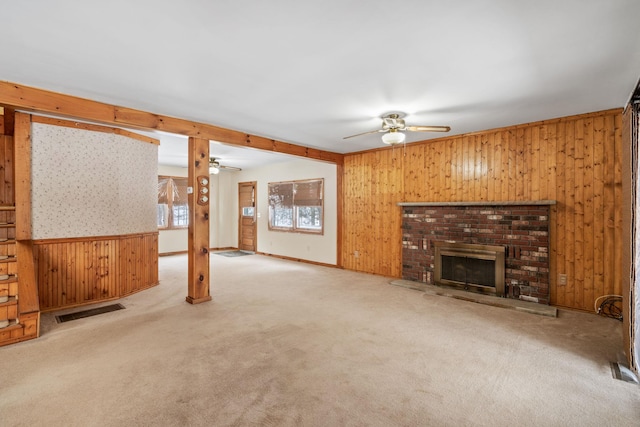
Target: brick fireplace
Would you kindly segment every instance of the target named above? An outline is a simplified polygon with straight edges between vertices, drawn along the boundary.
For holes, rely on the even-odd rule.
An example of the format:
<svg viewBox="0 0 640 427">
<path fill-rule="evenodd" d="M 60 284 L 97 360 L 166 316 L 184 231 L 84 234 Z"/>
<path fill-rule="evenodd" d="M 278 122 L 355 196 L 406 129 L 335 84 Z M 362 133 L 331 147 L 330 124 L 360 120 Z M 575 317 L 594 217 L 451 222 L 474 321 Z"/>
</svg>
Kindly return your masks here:
<svg viewBox="0 0 640 427">
<path fill-rule="evenodd" d="M 448 243 L 471 245 L 489 245 L 504 248 L 504 289 L 497 293 L 509 298 L 513 298 L 545 304 L 549 304 L 549 237 L 550 207 L 556 201 L 542 201 L 510 202 L 479 202 L 401 203 L 403 239 L 402 244 L 402 277 L 406 280 L 442 285 L 441 281 L 436 284 L 436 247 Z"/>
</svg>

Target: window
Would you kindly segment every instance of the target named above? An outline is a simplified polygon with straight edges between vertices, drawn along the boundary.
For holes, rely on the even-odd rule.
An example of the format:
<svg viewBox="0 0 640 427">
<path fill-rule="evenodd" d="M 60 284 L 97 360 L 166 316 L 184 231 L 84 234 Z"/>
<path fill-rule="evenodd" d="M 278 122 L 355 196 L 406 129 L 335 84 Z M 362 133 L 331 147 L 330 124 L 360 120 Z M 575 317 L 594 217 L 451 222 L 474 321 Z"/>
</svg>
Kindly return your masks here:
<svg viewBox="0 0 640 427">
<path fill-rule="evenodd" d="M 288 231 L 323 234 L 323 178 L 310 180 L 272 183 L 268 183 L 269 207 L 269 230 Z"/>
<path fill-rule="evenodd" d="M 188 227 L 189 221 L 189 212 L 187 195 L 188 179 L 181 177 L 158 176 L 158 190 L 157 223 L 159 229 L 178 229 Z"/>
</svg>

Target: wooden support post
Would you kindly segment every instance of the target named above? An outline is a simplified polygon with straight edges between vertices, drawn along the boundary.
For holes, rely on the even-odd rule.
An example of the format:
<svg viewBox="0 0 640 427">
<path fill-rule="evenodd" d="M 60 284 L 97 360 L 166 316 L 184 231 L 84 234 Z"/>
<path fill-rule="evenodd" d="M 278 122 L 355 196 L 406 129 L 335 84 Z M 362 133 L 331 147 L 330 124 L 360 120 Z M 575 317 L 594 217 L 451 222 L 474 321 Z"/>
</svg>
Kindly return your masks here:
<svg viewBox="0 0 640 427">
<path fill-rule="evenodd" d="M 30 197 L 31 193 L 31 115 L 18 112 L 15 115 L 15 134 L 14 139 L 15 149 L 15 160 L 14 164 L 15 176 L 15 186 L 16 228 L 16 240 L 31 240 L 31 201 Z"/>
<path fill-rule="evenodd" d="M 209 140 L 189 136 L 188 151 L 189 149 L 188 184 L 193 190 L 188 196 L 189 213 L 188 254 L 188 295 L 185 300 L 190 303 L 195 304 L 211 300 L 209 283 L 210 279 L 209 256 L 209 179 Z"/>
</svg>

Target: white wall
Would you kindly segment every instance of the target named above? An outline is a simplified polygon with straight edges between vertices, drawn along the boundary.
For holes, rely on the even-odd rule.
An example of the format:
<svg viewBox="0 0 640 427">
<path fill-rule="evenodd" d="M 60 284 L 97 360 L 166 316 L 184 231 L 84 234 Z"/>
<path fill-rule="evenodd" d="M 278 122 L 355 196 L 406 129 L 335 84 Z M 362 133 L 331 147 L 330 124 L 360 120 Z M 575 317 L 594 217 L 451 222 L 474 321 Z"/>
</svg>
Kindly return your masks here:
<svg viewBox="0 0 640 427">
<path fill-rule="evenodd" d="M 210 175 L 210 248 L 237 248 L 237 226 L 233 226 L 229 213 L 237 210 L 237 179 L 234 179 L 235 172 L 221 172 L 219 175 Z M 184 252 L 188 250 L 188 229 L 179 229 L 175 230 L 159 230 L 159 253 Z M 188 177 L 188 169 L 184 168 L 162 165 L 158 165 L 158 175 Z"/>
<path fill-rule="evenodd" d="M 159 230 L 159 241 L 158 246 L 160 254 L 174 252 L 182 252 L 188 250 L 188 229 L 179 229 L 177 230 Z M 174 176 L 181 177 L 187 177 L 188 173 L 187 168 L 183 168 L 163 165 L 158 165 L 158 175 Z"/>
<path fill-rule="evenodd" d="M 288 162 L 266 167 L 239 172 L 237 176 L 239 182 L 257 181 L 257 194 L 256 201 L 259 218 L 257 220 L 258 252 L 295 258 L 333 265 L 337 264 L 337 167 L 333 164 L 303 159 L 297 159 Z M 274 182 L 309 179 L 324 178 L 324 235 L 275 231 L 268 230 L 268 182 Z M 235 208 L 233 222 L 237 231 L 238 217 L 237 184 L 235 190 Z"/>
<path fill-rule="evenodd" d="M 210 240 L 212 248 L 238 248 L 238 180 L 239 172 L 232 172 L 222 171 L 217 175 L 212 175 L 211 188 L 211 203 Z"/>
<path fill-rule="evenodd" d="M 257 251 L 264 253 L 334 265 L 337 263 L 337 167 L 333 164 L 303 159 L 297 159 L 284 163 L 238 172 L 221 171 L 218 175 L 211 175 L 210 192 L 211 196 L 210 215 L 210 248 L 238 248 L 238 183 L 257 181 L 257 196 L 256 201 L 259 218 L 257 218 Z M 268 231 L 268 183 L 272 182 L 324 178 L 324 235 Z M 161 231 L 159 241 L 160 253 L 184 251 L 188 249 L 188 230 Z M 187 169 L 169 167 L 159 165 L 159 175 L 186 176 Z"/>
</svg>

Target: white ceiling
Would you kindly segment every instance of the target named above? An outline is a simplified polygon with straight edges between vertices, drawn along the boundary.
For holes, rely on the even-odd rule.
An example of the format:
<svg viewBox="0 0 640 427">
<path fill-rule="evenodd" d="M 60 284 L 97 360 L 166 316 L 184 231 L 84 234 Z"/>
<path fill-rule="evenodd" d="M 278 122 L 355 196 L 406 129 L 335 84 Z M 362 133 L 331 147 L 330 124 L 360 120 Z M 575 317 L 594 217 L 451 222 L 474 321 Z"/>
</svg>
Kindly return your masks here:
<svg viewBox="0 0 640 427">
<path fill-rule="evenodd" d="M 640 76 L 640 0 L 557 0 L 357 1 L 353 0 L 295 1 L 116 0 L 99 2 L 83 0 L 32 0 L 2 3 L 0 79 L 128 107 L 211 124 L 310 147 L 345 153 L 382 146 L 379 133 L 343 141 L 345 136 L 379 128 L 381 113 L 403 110 L 408 125 L 450 125 L 451 135 L 624 106 Z M 407 142 L 443 136 L 436 133 L 410 133 Z"/>
</svg>

